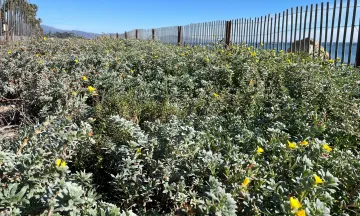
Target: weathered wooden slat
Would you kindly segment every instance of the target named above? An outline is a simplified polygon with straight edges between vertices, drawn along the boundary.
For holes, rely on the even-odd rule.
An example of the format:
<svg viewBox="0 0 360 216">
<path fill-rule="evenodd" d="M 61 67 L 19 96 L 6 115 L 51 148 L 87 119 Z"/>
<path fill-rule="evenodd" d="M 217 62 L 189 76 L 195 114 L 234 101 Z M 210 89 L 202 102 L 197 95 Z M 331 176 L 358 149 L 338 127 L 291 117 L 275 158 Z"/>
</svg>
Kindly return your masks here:
<svg viewBox="0 0 360 216">
<path fill-rule="evenodd" d="M 281 19 L 281 15 L 279 12 L 278 17 L 278 25 L 277 40 L 277 51 L 279 51 L 279 46 L 280 40 L 279 42 L 280 36 L 280 29 Z"/>
<path fill-rule="evenodd" d="M 264 16 L 264 24 L 263 28 L 264 26 L 263 31 L 263 39 L 264 49 L 265 47 L 265 42 L 266 28 L 266 20 L 267 16 Z"/>
<path fill-rule="evenodd" d="M 321 9 L 320 24 L 320 31 L 319 42 L 318 55 L 320 58 L 322 43 L 322 39 L 323 23 L 323 17 L 324 3 L 321 3 Z"/>
<path fill-rule="evenodd" d="M 269 49 L 272 49 L 272 29 L 273 19 L 271 16 L 270 27 L 270 34 L 269 32 L 270 36 L 270 40 L 269 43 L 270 41 Z"/>
<path fill-rule="evenodd" d="M 343 0 L 340 0 L 339 13 L 338 21 L 337 36 L 336 41 L 335 54 L 335 59 L 334 57 L 335 61 L 338 57 L 338 50 L 339 44 L 340 34 L 341 22 L 342 14 L 342 10 Z"/>
<path fill-rule="evenodd" d="M 262 36 L 262 27 L 263 19 L 261 15 L 259 26 L 260 28 L 259 43 L 262 44 L 263 43 Z"/>
<path fill-rule="evenodd" d="M 328 33 L 328 29 L 329 13 L 329 2 L 327 2 L 326 11 L 326 21 L 325 34 L 324 51 L 327 52 L 327 43 Z M 325 59 L 325 54 L 324 57 Z"/>
<path fill-rule="evenodd" d="M 301 5 L 300 10 L 300 15 L 299 30 L 299 48 L 300 50 L 298 51 L 302 51 L 302 41 L 301 43 L 302 37 L 301 39 L 302 33 L 302 17 L 303 19 L 302 15 L 303 11 L 303 7 Z"/>
<path fill-rule="evenodd" d="M 318 4 L 316 4 L 315 9 L 316 7 L 315 11 L 315 15 L 314 26 L 314 41 L 316 41 L 317 25 L 317 20 L 318 8 Z M 316 48 L 314 44 L 313 49 L 313 59 L 315 56 L 315 48 Z M 319 46 L 321 46 L 320 44 Z"/>
<path fill-rule="evenodd" d="M 306 6 L 305 12 L 304 23 L 304 27 L 303 31 L 304 29 L 303 36 L 303 46 L 305 50 L 306 47 L 306 43 L 305 45 L 306 39 L 305 41 L 306 35 L 306 31 L 307 27 L 306 23 L 307 23 L 308 6 Z"/>
<path fill-rule="evenodd" d="M 256 21 L 256 48 L 258 48 L 259 44 L 258 44 L 259 30 L 260 23 L 259 22 L 260 18 L 258 17 Z"/>
<path fill-rule="evenodd" d="M 287 51 L 287 45 L 288 39 L 287 41 L 288 37 L 288 17 L 289 19 L 288 12 L 288 8 L 286 11 L 286 23 L 285 38 L 285 51 Z"/>
<path fill-rule="evenodd" d="M 284 36 L 284 30 L 285 16 L 285 11 L 283 11 L 282 22 L 282 26 L 281 41 L 281 50 L 284 50 L 283 46 Z"/>
<path fill-rule="evenodd" d="M 360 67 L 360 44 L 358 41 L 357 45 L 356 57 L 356 61 L 355 65 L 356 67 Z M 359 42 L 360 40 L 360 33 L 358 33 L 358 40 Z M 360 18 L 359 21 L 358 26 L 360 26 Z"/>
<path fill-rule="evenodd" d="M 310 42 L 311 34 L 312 20 L 313 5 L 314 4 L 311 4 L 310 9 L 310 16 L 309 25 L 308 40 L 309 38 L 308 42 L 308 46 L 307 46 L 309 49 L 310 52 Z"/>
<path fill-rule="evenodd" d="M 290 31 L 290 51 L 293 52 L 294 52 L 293 47 L 294 46 L 291 46 L 292 45 L 293 33 L 293 15 L 294 11 L 293 13 L 293 8 L 291 8 L 291 20 Z"/>
<path fill-rule="evenodd" d="M 276 35 L 276 30 L 277 18 L 277 14 L 275 14 L 274 22 L 273 35 L 273 44 L 272 48 L 274 51 L 275 47 Z"/>
<path fill-rule="evenodd" d="M 336 11 L 336 0 L 334 0 L 333 10 L 332 21 L 331 33 L 330 40 L 330 46 L 329 55 L 330 57 L 329 56 L 330 60 L 332 57 L 333 43 L 334 29 L 335 25 Z"/>
<path fill-rule="evenodd" d="M 267 31 L 266 38 L 267 36 L 266 43 L 266 49 L 269 49 L 269 33 L 270 19 L 270 13 L 268 16 Z"/>
<path fill-rule="evenodd" d="M 345 21 L 345 23 L 343 37 L 342 50 L 341 61 L 342 65 L 344 63 L 345 53 L 346 43 L 347 29 L 349 13 L 349 10 L 351 1 L 349 0 L 347 2 L 346 10 Z"/>
<path fill-rule="evenodd" d="M 297 31 L 297 27 L 298 23 L 297 25 L 298 19 L 298 7 L 296 7 L 296 15 L 295 20 L 294 35 L 294 42 L 297 42 L 296 41 Z M 294 50 L 294 52 L 298 52 L 297 51 L 296 43 L 295 43 Z"/>
<path fill-rule="evenodd" d="M 357 0 L 354 0 L 353 14 L 352 19 L 351 29 L 350 38 L 349 48 L 348 57 L 348 63 L 346 64 L 350 64 L 351 62 L 352 51 L 353 39 L 354 31 L 355 27 L 355 23 L 357 7 Z M 357 42 L 358 43 L 360 43 L 359 39 Z"/>
</svg>

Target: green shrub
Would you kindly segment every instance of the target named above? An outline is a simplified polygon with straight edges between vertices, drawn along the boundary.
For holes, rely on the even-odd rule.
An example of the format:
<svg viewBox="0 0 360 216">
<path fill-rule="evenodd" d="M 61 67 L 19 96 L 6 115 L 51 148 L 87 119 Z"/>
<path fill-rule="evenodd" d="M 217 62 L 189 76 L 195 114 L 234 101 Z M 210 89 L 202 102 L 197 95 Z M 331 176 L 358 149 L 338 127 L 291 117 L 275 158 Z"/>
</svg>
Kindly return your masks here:
<svg viewBox="0 0 360 216">
<path fill-rule="evenodd" d="M 72 39 L 22 42 L 13 45 L 1 53 L 0 95 L 8 101 L 20 101 L 22 122 L 17 139 L 0 139 L 0 213 L 14 215 L 48 215 L 50 210 L 53 215 L 292 215 L 304 213 L 308 215 L 349 215 L 360 214 L 360 160 L 358 143 L 360 127 L 359 103 L 360 77 L 358 69 L 318 59 L 312 59 L 306 54 L 288 54 L 238 45 L 223 49 L 221 45 L 192 47 L 167 45 L 152 41 L 105 39 L 99 40 Z"/>
</svg>

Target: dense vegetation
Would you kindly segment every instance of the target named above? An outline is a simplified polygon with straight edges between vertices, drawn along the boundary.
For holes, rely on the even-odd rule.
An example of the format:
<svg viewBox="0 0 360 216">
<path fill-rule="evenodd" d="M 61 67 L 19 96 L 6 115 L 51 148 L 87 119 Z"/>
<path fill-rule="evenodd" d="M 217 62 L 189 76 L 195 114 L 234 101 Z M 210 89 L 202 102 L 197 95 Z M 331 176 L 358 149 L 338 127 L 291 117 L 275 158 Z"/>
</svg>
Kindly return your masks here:
<svg viewBox="0 0 360 216">
<path fill-rule="evenodd" d="M 103 39 L 90 41 L 80 39 L 48 40 L 15 43 L 7 50 L 1 52 L 0 94 L 3 100 L 19 107 L 18 120 L 22 124 L 17 138 L 0 140 L 0 213 L 16 215 L 120 215 L 175 215 L 352 215 L 360 213 L 360 158 L 358 154 L 360 78 L 359 70 L 348 66 L 336 66 L 336 60 L 311 59 L 308 55 L 296 55 L 253 48 L 241 45 L 223 49 L 222 45 L 216 44 L 210 47 L 180 47 L 149 41 Z"/>
</svg>

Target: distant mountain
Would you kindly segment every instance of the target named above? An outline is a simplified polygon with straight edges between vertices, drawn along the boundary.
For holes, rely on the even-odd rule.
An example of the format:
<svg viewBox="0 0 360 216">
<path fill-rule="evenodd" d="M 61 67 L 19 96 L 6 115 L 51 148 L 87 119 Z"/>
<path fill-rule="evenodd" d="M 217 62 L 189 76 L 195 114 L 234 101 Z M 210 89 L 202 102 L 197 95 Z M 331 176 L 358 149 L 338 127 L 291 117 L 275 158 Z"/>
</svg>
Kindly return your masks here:
<svg viewBox="0 0 360 216">
<path fill-rule="evenodd" d="M 41 25 L 42 28 L 44 32 L 44 34 L 59 32 L 60 33 L 66 32 L 73 33 L 77 36 L 81 36 L 85 38 L 92 39 L 96 37 L 101 35 L 101 34 L 85 32 L 76 30 L 65 30 L 59 29 L 49 26 L 45 25 Z"/>
</svg>

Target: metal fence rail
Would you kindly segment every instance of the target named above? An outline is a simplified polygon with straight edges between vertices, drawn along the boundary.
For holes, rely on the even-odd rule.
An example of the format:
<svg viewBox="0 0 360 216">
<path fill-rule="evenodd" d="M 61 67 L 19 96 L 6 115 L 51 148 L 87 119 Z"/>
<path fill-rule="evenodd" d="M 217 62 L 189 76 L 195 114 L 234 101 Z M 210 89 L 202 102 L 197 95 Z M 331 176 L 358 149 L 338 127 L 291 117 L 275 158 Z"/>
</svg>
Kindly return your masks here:
<svg viewBox="0 0 360 216">
<path fill-rule="evenodd" d="M 223 20 L 179 26 L 144 30 L 139 29 L 124 33 L 119 35 L 119 37 L 128 39 L 157 40 L 166 43 L 184 45 L 204 45 L 222 42 L 227 45 L 245 43 L 256 48 L 261 46 L 265 49 L 270 49 L 278 51 L 282 50 L 286 52 L 306 52 L 310 54 L 314 57 L 321 57 L 335 60 L 339 57 L 341 63 L 360 65 L 359 27 L 360 21 L 358 14 L 359 7 L 358 0 L 334 0 L 333 4 L 326 2 L 287 9 L 281 13 L 246 19 L 246 18 L 235 19 L 227 21 Z"/>
</svg>

